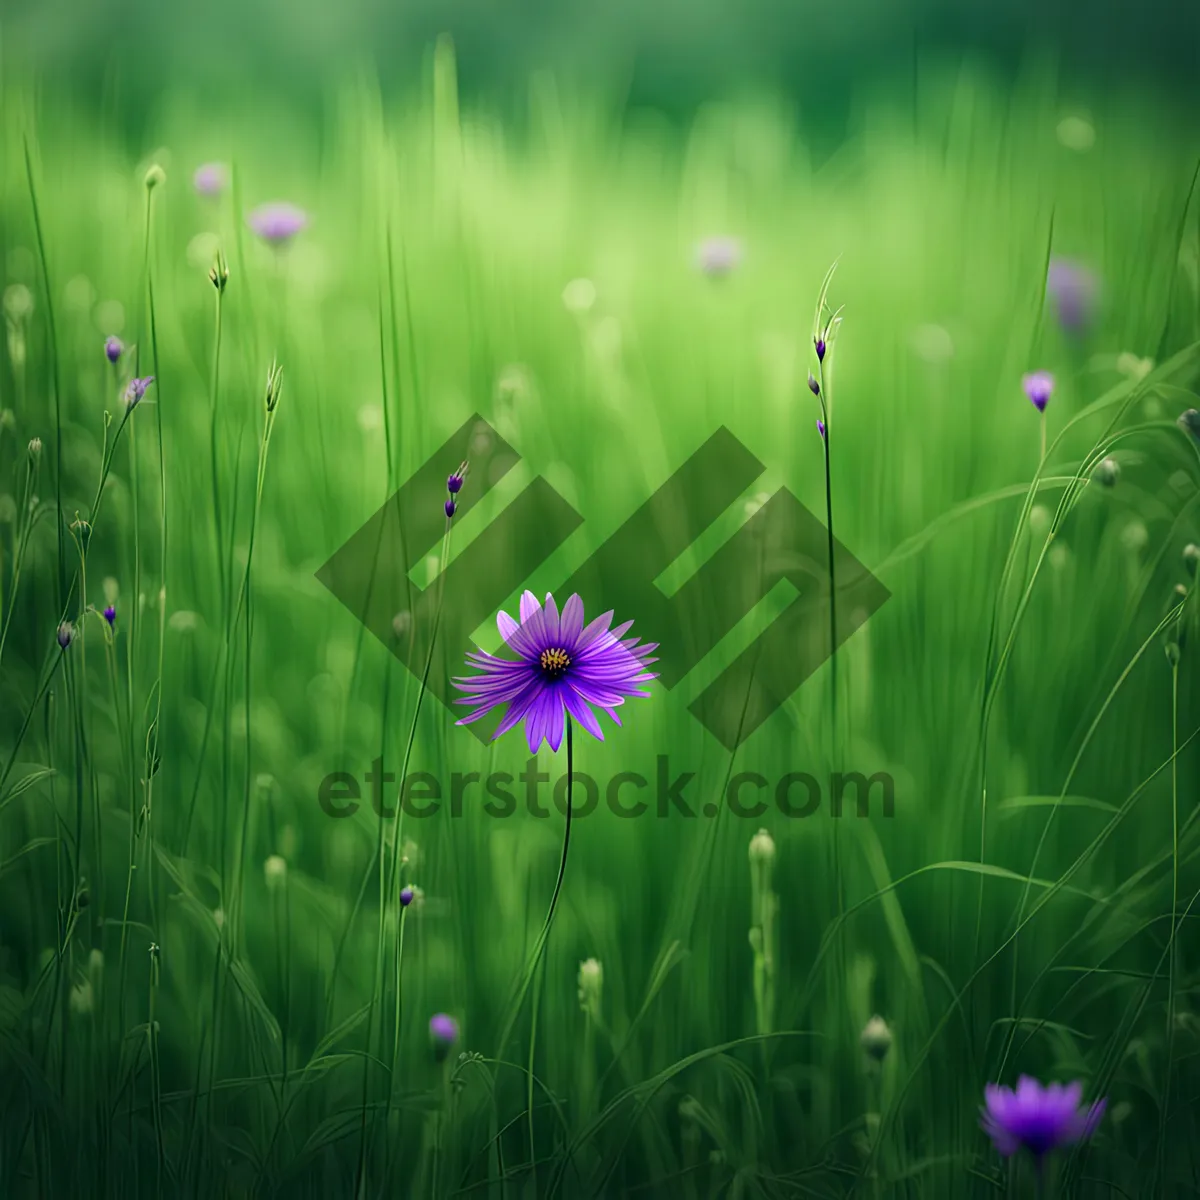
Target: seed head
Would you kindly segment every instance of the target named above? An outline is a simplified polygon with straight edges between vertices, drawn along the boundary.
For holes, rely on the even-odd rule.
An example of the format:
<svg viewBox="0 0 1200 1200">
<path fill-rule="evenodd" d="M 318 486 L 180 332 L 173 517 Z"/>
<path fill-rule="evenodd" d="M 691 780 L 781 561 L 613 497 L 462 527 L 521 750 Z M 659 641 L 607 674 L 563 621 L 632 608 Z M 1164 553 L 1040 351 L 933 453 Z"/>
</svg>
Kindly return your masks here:
<svg viewBox="0 0 1200 1200">
<path fill-rule="evenodd" d="M 1177 418 L 1177 424 L 1187 433 L 1200 440 L 1200 412 L 1193 408 L 1187 410 Z"/>
<path fill-rule="evenodd" d="M 280 397 L 282 386 L 282 368 L 277 362 L 273 362 L 268 372 L 265 393 L 265 406 L 268 413 L 274 412 Z"/>
<path fill-rule="evenodd" d="M 860 1044 L 868 1056 L 877 1062 L 881 1062 L 887 1055 L 893 1043 L 893 1035 L 885 1020 L 880 1015 L 875 1015 L 865 1024 L 860 1037 Z"/>
<path fill-rule="evenodd" d="M 224 293 L 229 277 L 229 271 L 227 262 L 223 253 L 218 249 L 213 266 L 210 268 L 209 277 L 211 282 L 219 293 Z"/>
<path fill-rule="evenodd" d="M 1184 549 L 1182 555 L 1185 568 L 1189 574 L 1194 575 L 1197 573 L 1197 566 L 1200 565 L 1200 547 L 1194 544 L 1189 543 Z"/>
<path fill-rule="evenodd" d="M 1106 457 L 1096 466 L 1095 477 L 1104 487 L 1111 488 L 1115 486 L 1120 476 L 1120 467 L 1117 461 L 1110 457 Z"/>
<path fill-rule="evenodd" d="M 578 994 L 581 1007 L 592 1015 L 598 1015 L 601 1001 L 603 985 L 603 965 L 594 957 L 581 962 L 578 972 Z"/>
<path fill-rule="evenodd" d="M 28 444 L 28 452 L 31 460 L 35 462 L 39 459 L 42 451 L 42 442 L 40 437 L 33 437 Z"/>
<path fill-rule="evenodd" d="M 64 621 L 58 626 L 57 633 L 57 640 L 60 647 L 65 650 L 71 643 L 74 633 L 72 624 L 68 621 Z"/>
<path fill-rule="evenodd" d="M 769 866 L 774 862 L 776 851 L 776 845 L 770 833 L 766 829 L 761 829 L 750 839 L 749 850 L 749 856 L 752 864 L 761 864 Z"/>
<path fill-rule="evenodd" d="M 166 176 L 162 166 L 155 164 L 148 169 L 144 178 L 144 184 L 148 192 L 150 191 L 166 182 Z"/>
</svg>

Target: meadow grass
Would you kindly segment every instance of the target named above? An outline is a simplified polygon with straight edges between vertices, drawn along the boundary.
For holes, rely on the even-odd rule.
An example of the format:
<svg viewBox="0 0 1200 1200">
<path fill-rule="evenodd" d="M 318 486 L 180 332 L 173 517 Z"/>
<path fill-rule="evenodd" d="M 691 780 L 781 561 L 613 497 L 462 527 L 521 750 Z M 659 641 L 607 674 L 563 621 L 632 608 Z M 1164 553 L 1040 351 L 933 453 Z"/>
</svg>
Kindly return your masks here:
<svg viewBox="0 0 1200 1200">
<path fill-rule="evenodd" d="M 1077 1077 L 1110 1107 L 1095 1138 L 1056 1160 L 1057 1195 L 1188 1196 L 1197 1188 L 1197 890 L 1200 886 L 1193 581 L 1182 552 L 1198 535 L 1198 446 L 1178 425 L 1200 370 L 1200 234 L 1192 196 L 1200 135 L 1167 101 L 1107 85 L 1090 99 L 1094 145 L 1071 149 L 1055 132 L 1072 110 L 1043 61 L 1005 87 L 981 69 L 930 65 L 913 79 L 864 89 L 843 147 L 818 163 L 786 109 L 764 100 L 707 107 L 685 133 L 535 79 L 520 119 L 460 103 L 446 45 L 411 98 L 385 102 L 365 76 L 330 86 L 325 125 L 312 128 L 251 89 L 204 109 L 180 86 L 147 121 L 156 141 L 133 152 L 102 119 L 62 107 L 11 62 L 2 81 L 0 227 L 7 339 L 1 349 L 0 938 L 0 1196 L 950 1197 L 1032 1194 L 1028 1164 L 1003 1165 L 977 1126 L 985 1082 Z M 574 766 L 595 776 L 689 770 L 692 807 L 719 800 L 732 771 L 892 774 L 894 816 L 761 816 L 577 819 L 554 923 L 535 973 L 528 969 L 560 866 L 562 814 L 491 819 L 469 800 L 462 816 L 329 819 L 317 798 L 329 772 L 523 770 L 522 735 L 480 745 L 314 577 L 319 567 L 476 410 L 519 450 L 521 463 L 455 524 L 437 562 L 454 561 L 534 477 L 544 476 L 586 519 L 526 584 L 552 591 L 722 424 L 768 466 L 749 496 L 787 486 L 885 583 L 892 597 L 837 655 L 837 724 L 827 664 L 730 757 L 686 707 L 774 615 L 767 602 L 679 686 L 637 702 L 603 745 L 576 735 Z M 1043 300 L 1049 254 L 1086 259 L 1103 279 L 1103 305 L 1086 339 L 1066 337 Z M 831 406 L 828 474 L 811 391 L 813 303 L 834 260 L 828 301 L 844 318 L 820 377 Z M 301 204 L 312 224 L 278 253 L 246 229 L 245 212 L 273 198 Z M 710 234 L 739 237 L 745 259 L 724 279 L 696 270 L 695 245 Z M 678 585 L 747 518 L 740 502 L 669 573 Z M 1036 367 L 1056 373 L 1045 441 L 1020 380 Z M 194 194 L 190 173 L 208 159 L 232 165 L 230 188 L 214 201 Z M 858 1033 L 878 1012 L 895 1039 L 879 1065 L 863 1054 Z M 439 1062 L 427 1026 L 438 1011 L 459 1021 L 460 1043 Z M 121 397 L 131 375 L 155 377 L 132 411 Z M 127 343 L 116 368 L 103 357 L 105 335 Z M 219 253 L 230 271 L 223 291 L 208 278 Z M 1106 457 L 1121 470 L 1112 488 L 1095 476 Z M 457 664 L 467 646 L 430 648 Z"/>
</svg>

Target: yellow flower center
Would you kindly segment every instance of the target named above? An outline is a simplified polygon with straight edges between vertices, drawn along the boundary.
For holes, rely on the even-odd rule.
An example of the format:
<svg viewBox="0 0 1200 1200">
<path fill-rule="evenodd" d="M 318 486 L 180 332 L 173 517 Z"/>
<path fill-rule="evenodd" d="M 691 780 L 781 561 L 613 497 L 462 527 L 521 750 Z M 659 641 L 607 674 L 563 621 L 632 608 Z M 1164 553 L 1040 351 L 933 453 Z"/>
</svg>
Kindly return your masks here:
<svg viewBox="0 0 1200 1200">
<path fill-rule="evenodd" d="M 542 651 L 539 660 L 539 664 L 542 671 L 550 680 L 557 680 L 564 675 L 571 662 L 570 657 L 563 648 L 550 648 Z"/>
</svg>

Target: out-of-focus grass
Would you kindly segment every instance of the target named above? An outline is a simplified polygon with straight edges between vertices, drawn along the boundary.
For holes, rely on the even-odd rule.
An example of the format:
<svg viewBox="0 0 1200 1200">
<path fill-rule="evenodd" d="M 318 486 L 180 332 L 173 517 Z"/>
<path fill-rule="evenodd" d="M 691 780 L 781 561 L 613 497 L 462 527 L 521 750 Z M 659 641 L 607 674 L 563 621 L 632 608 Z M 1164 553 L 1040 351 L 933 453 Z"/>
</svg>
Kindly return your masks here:
<svg viewBox="0 0 1200 1200">
<path fill-rule="evenodd" d="M 1034 66 L 1012 92 L 967 71 L 863 95 L 852 138 L 831 162 L 813 163 L 771 105 L 707 109 L 681 144 L 649 115 L 616 122 L 539 81 L 519 134 L 485 111 L 458 112 L 450 56 L 442 54 L 419 101 L 389 112 L 362 81 L 333 92 L 324 129 L 306 128 L 248 89 L 221 122 L 167 97 L 158 148 L 137 163 L 92 121 L 11 80 L 4 94 L 0 220 L 8 338 L 2 354 L 3 615 L 12 619 L 2 656 L 0 1190 L 5 1195 L 524 1195 L 994 1196 L 1010 1185 L 976 1125 L 983 1083 L 1018 1073 L 1082 1078 L 1110 1112 L 1085 1154 L 1063 1157 L 1059 1185 L 1077 1196 L 1181 1195 L 1196 1178 L 1195 746 L 1194 643 L 1173 668 L 1157 626 L 1190 584 L 1180 552 L 1196 536 L 1197 452 L 1173 420 L 1193 404 L 1198 316 L 1194 133 L 1149 98 L 1109 92 L 1096 102 L 1090 150 L 1064 148 L 1053 74 Z M 838 534 L 894 594 L 838 656 L 847 729 L 830 755 L 827 668 L 737 752 L 736 770 L 892 773 L 896 815 L 839 823 L 840 919 L 830 816 L 697 819 L 580 820 L 538 993 L 533 1088 L 528 1086 L 531 1009 L 497 1062 L 500 1023 L 554 885 L 562 816 L 405 818 L 404 873 L 424 894 L 400 921 L 371 871 L 381 830 L 370 806 L 335 822 L 316 800 L 325 774 L 401 763 L 418 686 L 314 579 L 314 571 L 473 410 L 518 447 L 523 462 L 453 533 L 460 552 L 529 478 L 542 473 L 587 519 L 528 585 L 553 589 L 722 423 L 769 466 L 764 482 L 823 512 L 825 479 L 807 375 L 812 304 L 825 269 L 838 255 L 833 487 Z M 638 703 L 605 744 L 577 740 L 578 770 L 694 771 L 692 806 L 718 798 L 732 764 L 685 709 L 716 668 L 707 664 L 675 690 Z M 1041 309 L 1049 249 L 1090 261 L 1104 280 L 1104 308 L 1088 341 L 1071 343 Z M 519 737 L 483 749 L 429 702 L 422 706 L 411 770 L 523 770 Z M 82 577 L 67 606 L 77 639 L 59 653 L 58 501 L 68 581 L 81 560 L 69 525 L 90 512 L 107 445 L 114 450 Z M 312 226 L 276 256 L 244 229 L 245 209 L 277 197 L 305 206 Z M 773 1015 L 756 1010 L 751 930 L 768 889 L 778 897 Z M 1019 378 L 1037 366 L 1056 372 L 1045 483 L 1029 504 L 1040 430 Z M 1004 661 L 987 722 L 986 873 L 981 873 L 981 721 L 993 611 Z M 717 232 L 743 239 L 745 262 L 720 282 L 695 270 L 695 242 Z M 1118 486 L 1071 483 L 1119 416 Z M 438 1010 L 458 1018 L 467 1059 L 433 1063 L 426 1022 Z M 256 508 L 265 373 L 276 356 L 285 374 Z M 857 1034 L 873 1011 L 886 1016 L 896 1041 L 879 1074 L 867 1069 Z M 209 158 L 234 165 L 233 192 L 212 203 L 192 194 L 190 172 Z M 231 265 L 214 389 L 215 294 L 206 274 L 219 247 Z M 762 824 L 778 848 L 752 908 L 749 839 Z M 575 972 L 592 955 L 604 965 L 599 1015 L 581 1009 Z M 115 441 L 133 361 L 157 382 Z M 157 161 L 168 179 L 153 195 L 147 305 L 144 171 Z M 592 306 L 570 311 L 562 291 L 576 277 L 594 282 Z M 26 169 L 27 145 L 49 272 L 45 292 Z M 100 351 L 108 333 L 137 346 L 114 373 Z M 115 596 L 115 641 L 97 612 Z"/>
</svg>

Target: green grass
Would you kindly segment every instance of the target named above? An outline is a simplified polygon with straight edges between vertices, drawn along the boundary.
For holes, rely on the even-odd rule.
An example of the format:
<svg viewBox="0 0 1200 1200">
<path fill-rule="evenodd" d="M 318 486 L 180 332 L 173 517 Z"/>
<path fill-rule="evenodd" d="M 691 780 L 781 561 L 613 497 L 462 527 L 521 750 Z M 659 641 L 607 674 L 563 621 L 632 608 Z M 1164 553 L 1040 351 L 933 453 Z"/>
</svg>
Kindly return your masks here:
<svg viewBox="0 0 1200 1200">
<path fill-rule="evenodd" d="M 706 109 L 686 134 L 535 82 L 522 120 L 458 109 L 451 56 L 442 52 L 417 96 L 387 106 L 364 79 L 330 87 L 325 126 L 311 129 L 251 90 L 201 111 L 182 86 L 150 120 L 160 145 L 139 160 L 99 118 L 64 109 L 10 65 L 1 90 L 0 239 L 8 337 L 0 352 L 3 655 L 0 673 L 0 1196 L 31 1196 L 958 1197 L 1032 1194 L 1032 1174 L 1004 1172 L 977 1126 L 985 1082 L 1077 1077 L 1110 1108 L 1093 1142 L 1059 1158 L 1051 1187 L 1076 1197 L 1183 1196 L 1196 1190 L 1200 841 L 1194 636 L 1173 666 L 1163 647 L 1196 612 L 1181 550 L 1197 533 L 1198 448 L 1176 426 L 1200 371 L 1197 209 L 1188 207 L 1200 138 L 1166 101 L 1104 85 L 1091 100 L 1094 147 L 1065 149 L 1054 130 L 1070 111 L 1049 65 L 1033 62 L 1012 90 L 967 68 L 863 90 L 845 146 L 816 163 L 786 112 L 765 101 Z M 695 774 L 693 800 L 718 799 L 730 770 L 892 773 L 894 818 L 618 819 L 603 811 L 575 824 L 561 899 L 535 986 L 500 1057 L 501 1030 L 553 892 L 563 817 L 491 819 L 468 800 L 463 817 L 329 820 L 316 798 L 324 775 L 385 764 L 435 772 L 523 769 L 519 735 L 482 748 L 418 684 L 314 578 L 316 570 L 474 410 L 519 448 L 522 463 L 453 529 L 457 554 L 538 474 L 586 517 L 528 585 L 554 589 L 721 424 L 768 465 L 754 492 L 785 486 L 823 515 L 825 469 L 808 388 L 812 305 L 834 259 L 830 303 L 845 306 L 832 380 L 832 498 L 837 534 L 893 594 L 838 655 L 838 730 L 830 729 L 828 665 L 730 759 L 686 706 L 767 620 L 761 612 L 677 688 L 638 702 L 604 744 L 576 737 L 576 768 L 598 777 L 653 768 L 656 754 Z M 1086 344 L 1066 340 L 1041 304 L 1048 251 L 1092 261 L 1105 282 L 1103 310 Z M 308 208 L 313 224 L 277 259 L 244 228 L 244 209 L 278 197 Z M 723 282 L 695 270 L 693 245 L 712 233 L 741 237 L 746 261 Z M 1045 465 L 1022 372 L 1054 370 Z M 215 204 L 192 194 L 190 172 L 208 158 L 233 164 L 234 188 Z M 465 1058 L 433 1061 L 427 1019 L 441 1010 L 459 1019 Z M 868 1069 L 858 1031 L 878 1011 L 896 1038 L 879 1072 Z M 126 421 L 119 395 L 135 364 L 157 381 Z M 576 972 L 592 956 L 603 966 L 601 996 L 582 1005 Z M 207 276 L 217 247 L 229 260 L 216 358 L 217 296 Z M 595 305 L 572 314 L 562 290 L 580 276 L 595 282 Z M 267 452 L 264 388 L 273 361 L 284 371 Z M 676 583 L 745 518 L 736 504 Z M 398 918 L 393 863 L 424 898 Z M 114 373 L 100 350 L 110 332 L 136 347 Z M 772 868 L 747 853 L 760 824 L 776 842 Z M 1090 478 L 1109 452 L 1122 469 L 1111 490 Z M 77 635 L 61 653 L 54 632 L 64 611 Z M 148 197 L 142 178 L 156 161 L 167 180 Z M 98 613 L 115 596 L 115 638 Z"/>
</svg>

